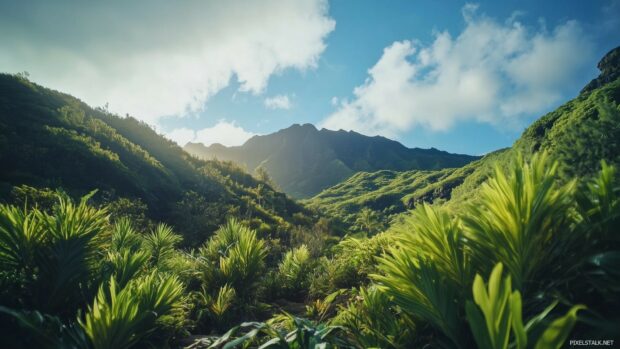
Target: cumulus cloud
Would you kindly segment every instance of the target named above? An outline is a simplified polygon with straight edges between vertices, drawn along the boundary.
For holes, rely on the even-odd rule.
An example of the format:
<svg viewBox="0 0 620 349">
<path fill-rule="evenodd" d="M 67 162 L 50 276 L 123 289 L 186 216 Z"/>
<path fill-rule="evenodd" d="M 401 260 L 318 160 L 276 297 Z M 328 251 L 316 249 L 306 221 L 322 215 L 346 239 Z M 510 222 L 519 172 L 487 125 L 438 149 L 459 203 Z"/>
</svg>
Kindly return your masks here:
<svg viewBox="0 0 620 349">
<path fill-rule="evenodd" d="M 264 101 L 264 105 L 269 109 L 282 109 L 287 110 L 291 108 L 292 104 L 288 96 L 286 95 L 277 95 L 275 96 L 266 98 Z"/>
<path fill-rule="evenodd" d="M 165 135 L 168 138 L 181 146 L 183 146 L 189 142 L 195 142 L 202 143 L 206 145 L 210 145 L 215 143 L 219 143 L 228 146 L 236 146 L 241 145 L 250 138 L 256 134 L 245 130 L 234 122 L 228 122 L 225 120 L 220 120 L 213 126 L 208 128 L 204 128 L 196 131 L 188 128 L 178 128 L 173 130 Z"/>
<path fill-rule="evenodd" d="M 380 59 L 368 72 L 369 76 L 364 84 L 354 89 L 352 100 L 340 99 L 336 111 L 322 121 L 321 126 L 330 129 L 351 129 L 368 134 L 381 134 L 393 137 L 416 126 L 420 126 L 435 130 L 447 130 L 459 121 L 473 120 L 505 125 L 518 125 L 524 116 L 541 112 L 558 102 L 561 96 L 590 61 L 593 53 L 592 45 L 577 21 L 568 21 L 549 31 L 544 28 L 529 28 L 518 21 L 518 16 L 512 16 L 503 23 L 478 13 L 476 5 L 467 5 L 462 9 L 466 28 L 455 38 L 447 30 L 437 34 L 432 44 L 426 46 L 416 41 L 398 41 L 385 48 Z"/>
<path fill-rule="evenodd" d="M 125 2 L 120 6 L 115 2 L 64 0 L 61 1 L 0 2 L 0 67 L 10 72 L 29 71 L 35 81 L 75 95 L 96 106 L 108 103 L 112 111 L 131 114 L 153 124 L 162 116 L 181 116 L 201 110 L 209 98 L 228 85 L 235 76 L 239 82 L 241 91 L 258 94 L 262 92 L 271 76 L 289 68 L 303 70 L 315 67 L 319 57 L 326 47 L 325 38 L 335 28 L 335 21 L 327 15 L 327 0 L 271 0 L 250 2 L 244 1 L 198 1 L 140 0 Z"/>
</svg>

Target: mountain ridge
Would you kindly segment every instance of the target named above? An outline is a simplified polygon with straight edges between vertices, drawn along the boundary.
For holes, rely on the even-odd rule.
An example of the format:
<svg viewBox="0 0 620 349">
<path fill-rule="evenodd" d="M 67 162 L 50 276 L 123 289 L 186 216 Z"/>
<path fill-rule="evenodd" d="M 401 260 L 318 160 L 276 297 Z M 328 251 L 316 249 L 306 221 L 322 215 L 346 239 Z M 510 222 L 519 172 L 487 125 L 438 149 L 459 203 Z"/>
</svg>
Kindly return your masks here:
<svg viewBox="0 0 620 349">
<path fill-rule="evenodd" d="M 600 75 L 587 84 L 577 96 L 554 110 L 542 116 L 525 129 L 520 138 L 515 141 L 512 147 L 494 151 L 477 160 L 459 168 L 434 171 L 408 171 L 397 173 L 361 172 L 336 185 L 326 189 L 313 197 L 303 201 L 308 206 L 337 218 L 346 226 L 351 226 L 356 232 L 355 223 L 364 208 L 372 210 L 378 220 L 387 221 L 399 214 L 415 207 L 420 203 L 441 204 L 450 207 L 457 207 L 476 197 L 476 192 L 483 182 L 493 173 L 495 166 L 506 167 L 517 152 L 527 157 L 539 151 L 546 151 L 559 161 L 559 170 L 565 179 L 591 176 L 599 172 L 601 159 L 614 166 L 620 166 L 620 47 L 608 52 L 599 63 Z"/>
<path fill-rule="evenodd" d="M 0 161 L 3 165 L 0 175 L 0 201 L 10 201 L 15 188 L 26 185 L 37 190 L 61 188 L 72 196 L 80 196 L 94 189 L 100 189 L 96 199 L 115 200 L 128 199 L 134 209 L 146 206 L 146 214 L 151 218 L 171 223 L 184 235 L 189 243 L 198 244 L 231 215 L 244 217 L 256 227 L 263 223 L 285 231 L 293 226 L 294 215 L 299 219 L 309 215 L 305 209 L 282 193 L 277 191 L 268 183 L 253 177 L 237 166 L 224 162 L 196 159 L 144 123 L 130 116 L 120 117 L 100 108 L 92 108 L 80 100 L 67 94 L 40 86 L 19 75 L 0 74 Z"/>
<path fill-rule="evenodd" d="M 245 166 L 250 172 L 263 167 L 281 188 L 290 195 L 297 198 L 310 197 L 323 189 L 339 182 L 360 171 L 389 170 L 402 171 L 416 169 L 423 170 L 462 166 L 480 157 L 461 154 L 454 154 L 436 149 L 409 148 L 398 142 L 382 136 L 366 136 L 353 131 L 318 129 L 310 123 L 293 125 L 270 134 L 254 136 L 240 146 L 226 147 L 216 143 L 206 147 L 200 143 L 188 143 L 183 147 L 187 152 L 203 159 L 214 158 L 236 162 Z"/>
</svg>

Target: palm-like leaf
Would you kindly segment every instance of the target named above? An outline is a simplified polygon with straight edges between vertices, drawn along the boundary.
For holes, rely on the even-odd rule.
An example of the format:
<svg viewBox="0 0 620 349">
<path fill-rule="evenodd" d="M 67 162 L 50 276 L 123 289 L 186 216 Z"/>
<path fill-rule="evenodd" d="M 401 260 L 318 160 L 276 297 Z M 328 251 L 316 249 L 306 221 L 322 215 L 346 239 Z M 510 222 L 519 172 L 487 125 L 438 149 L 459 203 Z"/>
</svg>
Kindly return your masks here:
<svg viewBox="0 0 620 349">
<path fill-rule="evenodd" d="M 395 304 L 413 317 L 421 318 L 446 335 L 457 347 L 463 342 L 460 331 L 460 309 L 458 298 L 460 291 L 457 283 L 445 276 L 432 261 L 417 258 L 411 255 L 404 249 L 394 249 L 390 255 L 379 259 L 379 269 L 385 274 L 381 275 L 373 275 L 374 279 L 379 282 L 378 288 L 394 299 Z"/>
<path fill-rule="evenodd" d="M 182 237 L 174 232 L 171 227 L 162 223 L 157 225 L 153 232 L 144 238 L 144 244 L 151 256 L 151 264 L 155 266 L 162 266 L 166 261 L 174 252 L 175 246 L 182 241 Z"/>
<path fill-rule="evenodd" d="M 0 312 L 8 315 L 14 318 L 18 322 L 20 326 L 28 331 L 28 338 L 15 338 L 22 344 L 29 347 L 67 349 L 84 348 L 89 348 L 90 344 L 84 332 L 77 324 L 73 323 L 68 325 L 64 323 L 57 317 L 35 311 L 17 311 L 0 306 Z"/>
<path fill-rule="evenodd" d="M 212 282 L 221 282 L 221 285 L 230 284 L 241 298 L 246 298 L 257 281 L 264 266 L 264 261 L 267 251 L 264 241 L 257 238 L 256 232 L 244 226 L 232 218 L 223 226 L 217 232 L 199 252 L 209 264 L 205 269 L 205 277 Z"/>
<path fill-rule="evenodd" d="M 559 349 L 565 341 L 577 320 L 577 312 L 585 307 L 581 305 L 574 306 L 563 316 L 555 320 L 542 331 L 542 335 L 537 338 L 528 338 L 529 332 L 535 323 L 540 323 L 542 318 L 546 317 L 557 302 L 553 304 L 542 313 L 532 319 L 527 325 L 523 325 L 521 295 L 519 291 L 512 291 L 511 276 L 502 277 L 503 267 L 499 262 L 492 271 L 487 286 L 480 275 L 476 275 L 473 287 L 474 302 L 468 301 L 466 309 L 468 321 L 479 349 L 506 349 L 510 348 L 523 349 L 528 348 L 528 339 L 534 339 L 536 349 Z"/>
<path fill-rule="evenodd" d="M 495 175 L 482 186 L 479 201 L 469 206 L 463 219 L 479 270 L 488 270 L 497 262 L 502 262 L 510 273 L 517 288 L 521 289 L 540 269 L 553 264 L 553 260 L 560 257 L 559 247 L 562 243 L 562 239 L 570 237 L 569 231 L 572 221 L 570 211 L 572 204 L 571 198 L 575 185 L 574 180 L 561 186 L 557 181 L 557 162 L 551 162 L 545 153 L 535 154 L 528 165 L 519 154 L 508 174 L 504 173 L 500 168 L 496 168 Z"/>
<path fill-rule="evenodd" d="M 306 245 L 302 245 L 286 253 L 283 259 L 278 266 L 278 280 L 282 288 L 292 292 L 298 291 L 307 287 L 305 282 L 310 272 L 310 254 Z"/>
<path fill-rule="evenodd" d="M 35 253 L 43 242 L 44 236 L 44 232 L 35 211 L 29 211 L 14 206 L 0 205 L 0 267 L 3 270 L 15 270 L 25 268 L 33 265 Z"/>
<path fill-rule="evenodd" d="M 94 272 L 96 265 L 101 262 L 100 254 L 101 244 L 105 238 L 104 233 L 108 223 L 108 212 L 104 209 L 99 209 L 89 206 L 87 202 L 94 193 L 84 196 L 77 205 L 65 195 L 59 195 L 57 205 L 53 207 L 52 214 L 37 211 L 48 241 L 47 246 L 37 254 L 37 264 L 40 269 L 40 277 L 37 281 L 39 309 L 55 313 L 59 311 L 64 311 L 72 315 L 72 309 L 71 305 L 82 299 L 83 289 Z"/>
<path fill-rule="evenodd" d="M 462 230 L 456 219 L 451 218 L 445 210 L 425 204 L 423 206 L 413 211 L 395 230 L 398 234 L 394 236 L 399 240 L 401 249 L 411 255 L 431 261 L 439 269 L 460 286 L 464 288 L 469 286 L 473 275 L 469 252 L 466 248 Z"/>
<path fill-rule="evenodd" d="M 221 317 L 225 314 L 232 304 L 236 295 L 236 293 L 234 289 L 228 285 L 225 285 L 219 289 L 217 296 L 212 303 L 210 307 L 211 312 L 217 317 Z"/>
<path fill-rule="evenodd" d="M 112 230 L 111 245 L 110 247 L 112 251 L 120 252 L 126 250 L 134 251 L 138 250 L 141 246 L 142 240 L 141 236 L 135 231 L 130 220 L 124 217 L 116 221 Z"/>
<path fill-rule="evenodd" d="M 460 302 L 467 293 L 466 288 L 469 283 L 471 271 L 468 252 L 465 248 L 462 233 L 456 221 L 452 220 L 445 212 L 427 205 L 424 205 L 407 218 L 397 231 L 397 245 L 386 255 L 378 259 L 381 274 L 372 276 L 380 285 L 380 289 L 387 293 L 402 310 L 411 316 L 424 319 L 447 336 L 457 345 L 462 342 L 459 315 L 461 311 Z"/>
<path fill-rule="evenodd" d="M 78 322 L 85 332 L 95 349 L 114 348 L 129 348 L 157 329 L 156 321 L 163 316 L 171 312 L 181 299 L 183 291 L 182 285 L 177 278 L 172 276 L 162 277 L 154 273 L 141 279 L 134 280 L 125 287 L 120 289 L 113 277 L 107 285 L 102 285 L 93 303 L 89 308 L 83 319 L 79 317 Z"/>
<path fill-rule="evenodd" d="M 380 291 L 375 287 L 361 288 L 358 295 L 343 309 L 339 313 L 331 323 L 342 325 L 347 328 L 353 333 L 355 341 L 363 348 L 409 348 L 414 347 L 415 327 L 413 319 L 397 307 L 385 293 Z"/>
<path fill-rule="evenodd" d="M 121 287 L 123 287 L 132 279 L 145 269 L 146 263 L 150 257 L 147 251 L 137 251 L 133 252 L 129 250 L 125 250 L 121 252 L 109 252 L 108 257 L 113 269 L 114 278 Z"/>
</svg>

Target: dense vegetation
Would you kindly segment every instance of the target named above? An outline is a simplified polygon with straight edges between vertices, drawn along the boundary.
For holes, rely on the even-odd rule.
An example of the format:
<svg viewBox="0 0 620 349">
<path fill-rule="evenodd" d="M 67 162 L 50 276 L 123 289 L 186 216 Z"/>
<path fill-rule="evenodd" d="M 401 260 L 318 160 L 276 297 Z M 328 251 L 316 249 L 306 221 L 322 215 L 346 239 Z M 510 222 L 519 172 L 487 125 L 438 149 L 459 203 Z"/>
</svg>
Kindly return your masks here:
<svg viewBox="0 0 620 349">
<path fill-rule="evenodd" d="M 232 218 L 197 250 L 185 251 L 177 248 L 183 238 L 163 223 L 146 232 L 137 230 L 127 218 L 110 222 L 108 208 L 88 205 L 89 194 L 76 204 L 64 194 L 56 194 L 57 202 L 48 212 L 32 206 L 0 205 L 0 274 L 4 340 L 10 346 L 124 348 L 164 343 L 187 336 L 187 332 L 218 334 L 241 320 L 271 318 L 268 322 L 247 322 L 218 337 L 205 336 L 191 343 L 191 348 L 229 348 L 242 343 L 271 348 L 313 348 L 317 345 L 357 348 L 376 347 L 406 348 L 430 343 L 446 347 L 509 348 L 558 348 L 567 338 L 579 317 L 587 320 L 577 325 L 583 335 L 612 335 L 620 324 L 618 299 L 620 247 L 616 230 L 620 223 L 620 184 L 615 169 L 604 163 L 599 174 L 589 181 L 559 181 L 558 164 L 539 152 L 528 162 L 517 156 L 506 171 L 497 167 L 493 176 L 482 186 L 478 198 L 454 215 L 445 208 L 422 205 L 392 229 L 368 239 L 347 238 L 337 245 L 336 253 L 316 259 L 305 244 L 288 251 L 278 262 L 268 261 L 269 247 L 255 232 Z M 305 310 L 291 309 L 279 315 L 287 303 L 312 298 Z"/>
<path fill-rule="evenodd" d="M 353 232 L 363 231 L 357 223 L 365 215 L 373 215 L 380 225 L 390 222 L 396 215 L 423 203 L 444 203 L 451 207 L 456 207 L 476 196 L 476 191 L 492 172 L 496 163 L 505 168 L 517 151 L 529 156 L 540 151 L 547 151 L 559 160 L 561 176 L 567 178 L 592 176 L 598 167 L 598 162 L 603 159 L 616 166 L 620 165 L 620 82 L 617 78 L 620 50 L 616 49 L 608 54 L 600 63 L 601 76 L 587 86 L 595 85 L 597 81 L 608 81 L 597 89 L 586 89 L 577 97 L 539 119 L 525 130 L 521 138 L 516 141 L 512 148 L 501 150 L 488 154 L 481 159 L 459 168 L 436 171 L 411 171 L 399 172 L 393 171 L 361 172 L 305 201 L 308 206 L 328 213 L 331 217 L 336 218 Z"/>
<path fill-rule="evenodd" d="M 229 216 L 239 216 L 263 232 L 272 231 L 274 239 L 286 236 L 295 225 L 303 224 L 310 225 L 316 220 L 302 207 L 274 189 L 266 176 L 259 180 L 232 163 L 199 160 L 190 156 L 174 143 L 159 135 L 147 125 L 131 117 L 117 117 L 100 108 L 94 110 L 73 97 L 41 87 L 29 81 L 23 76 L 0 75 L 0 162 L 4 165 L 0 174 L 0 195 L 7 200 L 13 191 L 19 199 L 36 194 L 36 190 L 21 189 L 16 193 L 14 187 L 26 185 L 36 188 L 62 188 L 72 196 L 78 197 L 95 189 L 100 189 L 96 199 L 100 202 L 114 202 L 118 210 L 131 211 L 151 219 L 170 223 L 185 236 L 185 245 L 196 246 L 206 239 Z"/>
<path fill-rule="evenodd" d="M 361 233 L 338 239 L 328 218 L 320 218 L 274 189 L 264 170 L 253 177 L 229 163 L 196 160 L 131 118 L 119 118 L 101 110 L 92 110 L 72 98 L 34 85 L 22 77 L 4 77 L 0 80 L 11 99 L 2 100 L 2 160 L 8 164 L 1 172 L 4 187 L 0 216 L 0 344 L 9 348 L 131 348 L 156 347 L 213 348 L 533 348 L 560 348 L 570 338 L 614 339 L 620 326 L 620 238 L 619 110 L 620 80 L 611 81 L 588 91 L 534 123 L 510 149 L 498 151 L 461 168 L 426 171 L 360 173 L 309 202 L 339 220 L 345 231 Z M 23 162 L 8 148 L 12 143 L 26 155 Z M 85 192 L 91 180 L 103 191 Z"/>
<path fill-rule="evenodd" d="M 205 159 L 217 158 L 224 160 L 230 160 L 243 165 L 251 172 L 259 168 L 265 170 L 285 193 L 297 198 L 305 198 L 310 197 L 360 171 L 393 170 L 400 171 L 416 169 L 428 170 L 462 166 L 478 158 L 477 157 L 457 154 L 452 154 L 434 149 L 407 148 L 398 142 L 378 136 L 370 137 L 351 131 L 333 131 L 325 129 L 317 130 L 312 124 L 296 125 L 269 135 L 253 137 L 242 146 L 234 147 L 227 147 L 217 144 L 206 147 L 202 144 L 192 143 L 187 144 L 184 149 L 190 153 Z"/>
</svg>

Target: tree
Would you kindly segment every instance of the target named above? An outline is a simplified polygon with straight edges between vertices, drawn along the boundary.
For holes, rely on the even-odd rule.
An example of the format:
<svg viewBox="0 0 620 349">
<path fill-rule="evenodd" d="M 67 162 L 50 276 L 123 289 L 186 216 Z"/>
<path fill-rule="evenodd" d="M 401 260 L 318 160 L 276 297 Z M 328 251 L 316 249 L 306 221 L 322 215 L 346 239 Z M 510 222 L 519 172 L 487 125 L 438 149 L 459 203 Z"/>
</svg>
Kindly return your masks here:
<svg viewBox="0 0 620 349">
<path fill-rule="evenodd" d="M 262 167 L 259 167 L 255 169 L 255 175 L 257 179 L 267 184 L 272 188 L 279 191 L 279 187 L 277 185 L 273 180 L 267 171 Z"/>
<path fill-rule="evenodd" d="M 361 231 L 368 233 L 366 234 L 372 235 L 377 232 L 383 227 L 375 211 L 372 210 L 364 206 L 360 212 L 358 217 L 355 222 L 356 226 L 358 226 Z"/>
</svg>

